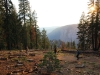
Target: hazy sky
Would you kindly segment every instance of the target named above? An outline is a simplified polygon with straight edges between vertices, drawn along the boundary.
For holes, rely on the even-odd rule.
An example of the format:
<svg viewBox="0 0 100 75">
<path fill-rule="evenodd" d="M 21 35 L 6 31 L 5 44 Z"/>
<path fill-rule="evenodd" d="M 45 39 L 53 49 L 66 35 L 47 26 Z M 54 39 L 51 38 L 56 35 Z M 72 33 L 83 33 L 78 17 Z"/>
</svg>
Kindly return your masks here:
<svg viewBox="0 0 100 75">
<path fill-rule="evenodd" d="M 79 23 L 80 15 L 81 17 L 82 12 L 87 10 L 87 4 L 88 0 L 29 0 L 30 2 L 31 8 L 32 6 L 32 11 L 33 11 L 35 10 L 37 14 L 38 19 L 37 20 L 38 22 L 37 23 L 39 27 L 45 27 L 58 26 L 62 26 L 70 24 L 74 24 Z M 12 0 L 12 1 L 14 4 L 17 9 L 18 7 L 18 0 Z"/>
</svg>

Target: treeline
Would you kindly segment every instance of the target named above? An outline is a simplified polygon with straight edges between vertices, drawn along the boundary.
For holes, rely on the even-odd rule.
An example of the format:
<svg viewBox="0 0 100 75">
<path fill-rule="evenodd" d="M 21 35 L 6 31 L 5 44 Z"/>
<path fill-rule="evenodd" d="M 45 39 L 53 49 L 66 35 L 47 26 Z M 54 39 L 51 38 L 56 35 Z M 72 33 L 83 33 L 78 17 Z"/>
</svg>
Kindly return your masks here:
<svg viewBox="0 0 100 75">
<path fill-rule="evenodd" d="M 18 0 L 19 2 L 19 9 L 18 14 L 16 10 L 16 9 L 13 4 L 11 0 L 0 0 L 0 49 L 6 49 L 10 50 L 15 49 L 26 49 L 26 47 L 29 47 L 31 49 L 45 49 L 49 48 L 50 44 L 48 38 L 46 34 L 46 30 L 44 28 L 41 33 L 37 24 L 37 13 L 35 11 L 31 11 L 30 4 L 28 0 Z"/>
<path fill-rule="evenodd" d="M 76 45 L 75 41 L 66 42 L 59 40 L 50 40 L 51 49 L 54 49 L 55 44 L 57 48 L 57 49 L 66 50 L 75 50 L 76 49 Z"/>
<path fill-rule="evenodd" d="M 98 51 L 100 47 L 100 1 L 98 0 L 90 0 L 88 4 L 88 13 L 86 14 L 83 12 L 80 19 L 80 24 L 79 22 L 78 28 L 79 30 L 77 34 L 78 34 L 79 43 L 78 46 L 79 49 L 84 50 L 91 49 L 95 51 Z"/>
</svg>

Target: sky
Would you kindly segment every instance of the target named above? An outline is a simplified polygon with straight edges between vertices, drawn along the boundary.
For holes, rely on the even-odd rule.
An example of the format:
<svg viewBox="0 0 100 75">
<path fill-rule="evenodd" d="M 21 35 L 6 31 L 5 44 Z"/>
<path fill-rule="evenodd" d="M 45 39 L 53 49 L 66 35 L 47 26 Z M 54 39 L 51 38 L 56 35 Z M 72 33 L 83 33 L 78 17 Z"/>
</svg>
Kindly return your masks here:
<svg viewBox="0 0 100 75">
<path fill-rule="evenodd" d="M 40 27 L 45 27 L 58 26 L 62 26 L 71 24 L 75 24 L 79 23 L 80 18 L 83 11 L 86 12 L 87 10 L 87 4 L 88 0 L 29 0 L 30 2 L 31 10 L 33 11 L 35 10 L 37 14 L 37 25 Z M 17 9 L 18 12 L 18 0 L 12 0 L 13 3 Z"/>
</svg>

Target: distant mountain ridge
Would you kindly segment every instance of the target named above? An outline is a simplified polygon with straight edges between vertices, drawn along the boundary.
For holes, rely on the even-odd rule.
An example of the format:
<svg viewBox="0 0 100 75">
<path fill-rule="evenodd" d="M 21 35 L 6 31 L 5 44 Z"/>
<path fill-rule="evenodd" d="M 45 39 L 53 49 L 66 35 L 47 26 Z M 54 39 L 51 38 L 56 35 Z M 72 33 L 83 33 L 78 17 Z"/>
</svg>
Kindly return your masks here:
<svg viewBox="0 0 100 75">
<path fill-rule="evenodd" d="M 77 26 L 78 28 L 78 24 L 71 24 L 73 25 L 68 25 L 60 27 L 57 28 L 47 35 L 50 40 L 59 40 L 59 39 L 65 42 L 69 42 L 74 41 L 77 43 L 78 43 L 77 34 L 78 30 Z"/>
<path fill-rule="evenodd" d="M 58 26 L 54 26 L 54 27 L 40 27 L 40 31 L 44 30 L 42 29 L 44 28 L 45 29 L 47 34 L 51 33 L 51 32 L 57 28 L 58 28 Z"/>
</svg>

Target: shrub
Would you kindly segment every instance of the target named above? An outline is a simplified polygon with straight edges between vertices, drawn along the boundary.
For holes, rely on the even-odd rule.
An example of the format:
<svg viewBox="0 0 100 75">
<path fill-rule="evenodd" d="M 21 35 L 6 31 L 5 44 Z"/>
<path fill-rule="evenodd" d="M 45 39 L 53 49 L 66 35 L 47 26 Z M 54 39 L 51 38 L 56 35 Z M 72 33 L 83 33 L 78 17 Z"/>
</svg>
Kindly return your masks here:
<svg viewBox="0 0 100 75">
<path fill-rule="evenodd" d="M 51 72 L 56 70 L 59 69 L 60 69 L 60 62 L 57 58 L 56 54 L 52 52 L 48 52 L 44 55 L 43 60 L 39 65 L 40 66 L 44 68 L 46 68 L 47 72 L 47 73 L 51 73 Z"/>
</svg>

